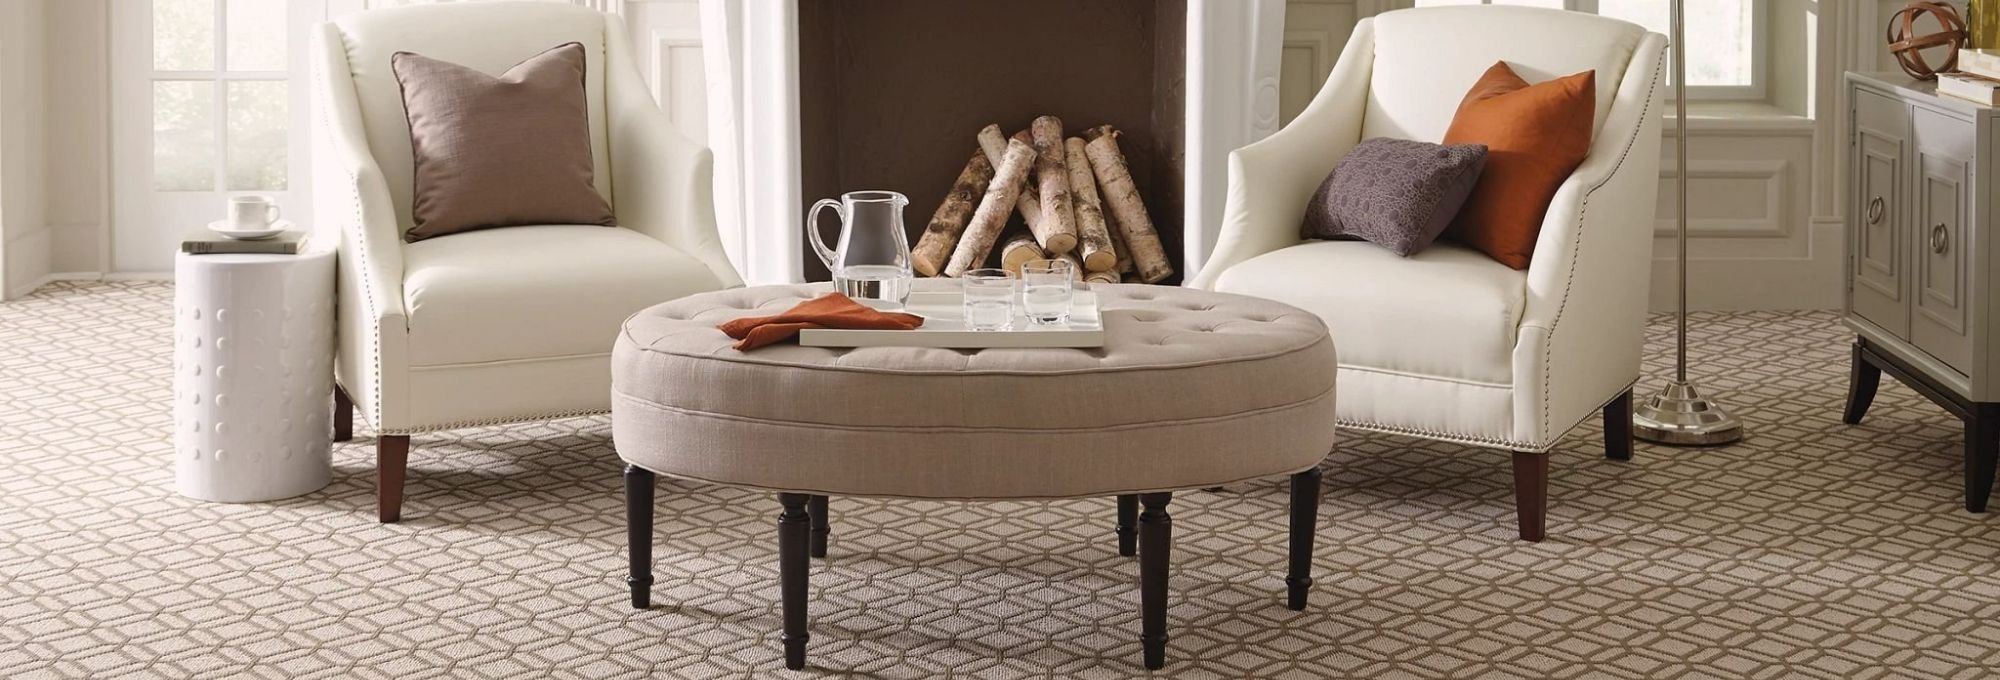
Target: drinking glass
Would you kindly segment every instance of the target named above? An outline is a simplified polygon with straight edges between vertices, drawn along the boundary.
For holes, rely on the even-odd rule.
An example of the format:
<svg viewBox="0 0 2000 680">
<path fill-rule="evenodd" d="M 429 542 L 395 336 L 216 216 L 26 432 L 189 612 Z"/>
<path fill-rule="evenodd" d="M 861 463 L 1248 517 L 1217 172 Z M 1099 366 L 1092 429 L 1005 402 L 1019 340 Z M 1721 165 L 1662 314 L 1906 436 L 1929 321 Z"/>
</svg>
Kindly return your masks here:
<svg viewBox="0 0 2000 680">
<path fill-rule="evenodd" d="M 1000 269 L 976 269 L 965 272 L 961 277 L 963 289 L 965 323 L 969 329 L 979 331 L 994 331 L 1007 329 L 1011 323 L 1017 280 L 1013 273 Z"/>
<path fill-rule="evenodd" d="M 1030 261 L 1022 266 L 1023 304 L 1025 313 L 1032 323 L 1039 325 L 1056 325 L 1065 323 L 1071 311 L 1073 295 L 1074 265 L 1066 260 L 1045 260 Z"/>
</svg>

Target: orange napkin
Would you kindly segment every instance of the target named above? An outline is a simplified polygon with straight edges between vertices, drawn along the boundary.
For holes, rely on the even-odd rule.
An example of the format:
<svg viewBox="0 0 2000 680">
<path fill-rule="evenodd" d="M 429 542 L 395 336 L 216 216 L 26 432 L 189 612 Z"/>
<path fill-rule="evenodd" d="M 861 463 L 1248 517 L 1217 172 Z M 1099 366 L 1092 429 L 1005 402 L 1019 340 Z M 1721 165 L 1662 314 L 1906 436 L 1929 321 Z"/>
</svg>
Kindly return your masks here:
<svg viewBox="0 0 2000 680">
<path fill-rule="evenodd" d="M 717 326 L 730 337 L 739 340 L 733 347 L 741 352 L 787 340 L 806 328 L 826 328 L 884 330 L 912 330 L 922 325 L 923 318 L 912 314 L 878 311 L 856 302 L 842 293 L 834 292 L 800 303 L 783 313 L 772 316 L 739 318 Z"/>
</svg>

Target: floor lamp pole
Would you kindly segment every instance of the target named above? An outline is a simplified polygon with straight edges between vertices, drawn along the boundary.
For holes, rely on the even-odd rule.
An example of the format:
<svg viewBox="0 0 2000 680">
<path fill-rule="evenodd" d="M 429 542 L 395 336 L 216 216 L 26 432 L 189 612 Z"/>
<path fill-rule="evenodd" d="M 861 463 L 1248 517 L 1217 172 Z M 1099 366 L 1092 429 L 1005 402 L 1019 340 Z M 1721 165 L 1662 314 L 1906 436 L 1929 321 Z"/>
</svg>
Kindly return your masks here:
<svg viewBox="0 0 2000 680">
<path fill-rule="evenodd" d="M 1677 265 L 1676 366 L 1673 381 L 1634 410 L 1634 436 L 1645 441 L 1670 445 L 1703 446 L 1732 443 L 1743 438 L 1742 422 L 1701 395 L 1688 377 L 1688 252 L 1689 230 L 1688 203 L 1688 124 L 1686 104 L 1685 0 L 1674 0 L 1671 4 L 1671 31 L 1676 119 Z"/>
</svg>

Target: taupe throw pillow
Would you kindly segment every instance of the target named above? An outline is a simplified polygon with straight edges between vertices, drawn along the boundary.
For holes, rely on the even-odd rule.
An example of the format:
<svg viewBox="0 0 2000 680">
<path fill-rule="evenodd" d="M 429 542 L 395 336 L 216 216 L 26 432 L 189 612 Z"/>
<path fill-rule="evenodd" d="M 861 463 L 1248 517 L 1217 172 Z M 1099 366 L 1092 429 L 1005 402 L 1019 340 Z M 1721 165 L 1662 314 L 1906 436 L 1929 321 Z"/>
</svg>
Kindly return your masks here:
<svg viewBox="0 0 2000 680">
<path fill-rule="evenodd" d="M 1442 145 L 1402 139 L 1372 138 L 1360 142 L 1332 171 L 1311 199 L 1300 234 L 1307 239 L 1361 238 L 1406 257 L 1428 247 L 1450 224 L 1477 183 L 1486 160 L 1485 145 Z"/>
<path fill-rule="evenodd" d="M 613 212 L 593 185 L 593 165 L 585 84 L 586 50 L 579 42 L 558 46 L 524 61 L 497 77 L 470 68 L 408 52 L 395 52 L 390 63 L 402 89 L 414 158 L 413 228 L 404 235 L 407 242 L 478 229 L 533 224 L 614 224 Z"/>
</svg>

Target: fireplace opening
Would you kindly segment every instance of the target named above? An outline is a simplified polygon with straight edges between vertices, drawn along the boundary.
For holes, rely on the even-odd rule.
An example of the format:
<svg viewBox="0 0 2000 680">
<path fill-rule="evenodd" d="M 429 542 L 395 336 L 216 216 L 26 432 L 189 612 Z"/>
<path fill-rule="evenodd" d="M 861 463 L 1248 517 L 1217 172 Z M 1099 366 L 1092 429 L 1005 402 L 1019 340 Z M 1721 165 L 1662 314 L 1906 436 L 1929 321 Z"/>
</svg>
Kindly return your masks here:
<svg viewBox="0 0 2000 680">
<path fill-rule="evenodd" d="M 801 165 L 802 213 L 815 200 L 857 190 L 894 190 L 910 197 L 904 225 L 913 244 L 972 153 L 979 149 L 975 134 L 986 125 L 997 124 L 1010 135 L 1043 114 L 1062 118 L 1067 136 L 1078 136 L 1085 128 L 1109 124 L 1121 132 L 1118 142 L 1176 275 L 1161 283 L 1179 283 L 1182 270 L 1184 164 L 1186 149 L 1186 0 L 1019 0 L 1003 3 L 974 0 L 798 0 L 798 22 Z M 826 281 L 830 274 L 808 247 L 798 252 L 807 280 Z M 829 216 L 816 226 L 831 244 L 838 227 Z M 1017 213 L 1009 229 L 1022 227 Z"/>
</svg>

